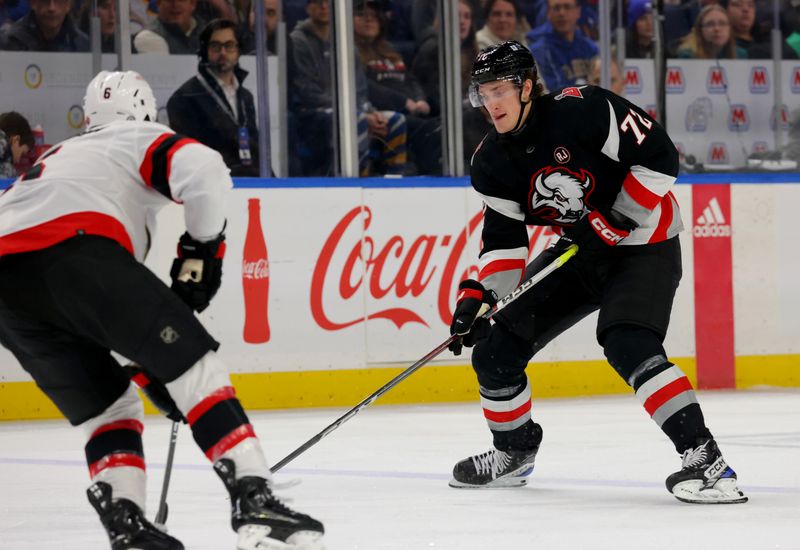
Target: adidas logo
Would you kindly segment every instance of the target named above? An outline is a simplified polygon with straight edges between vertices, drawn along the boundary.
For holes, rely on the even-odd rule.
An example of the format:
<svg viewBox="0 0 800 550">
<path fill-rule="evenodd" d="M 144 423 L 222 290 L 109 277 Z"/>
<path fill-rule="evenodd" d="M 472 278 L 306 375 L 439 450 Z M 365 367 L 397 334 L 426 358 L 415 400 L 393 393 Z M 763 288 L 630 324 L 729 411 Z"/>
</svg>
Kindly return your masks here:
<svg viewBox="0 0 800 550">
<path fill-rule="evenodd" d="M 704 238 L 705 237 L 731 237 L 731 226 L 726 221 L 716 197 L 713 197 L 710 201 L 699 217 L 697 217 L 693 230 L 694 237 Z"/>
</svg>

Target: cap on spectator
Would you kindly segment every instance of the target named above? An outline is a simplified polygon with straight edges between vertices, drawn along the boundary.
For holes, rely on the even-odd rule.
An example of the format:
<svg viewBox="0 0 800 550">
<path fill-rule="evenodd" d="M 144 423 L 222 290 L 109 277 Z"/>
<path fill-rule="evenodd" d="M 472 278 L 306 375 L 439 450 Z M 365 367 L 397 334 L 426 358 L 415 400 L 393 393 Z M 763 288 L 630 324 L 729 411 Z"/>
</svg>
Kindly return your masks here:
<svg viewBox="0 0 800 550">
<path fill-rule="evenodd" d="M 651 0 L 629 0 L 627 11 L 627 26 L 632 28 L 640 17 L 651 10 Z"/>
</svg>

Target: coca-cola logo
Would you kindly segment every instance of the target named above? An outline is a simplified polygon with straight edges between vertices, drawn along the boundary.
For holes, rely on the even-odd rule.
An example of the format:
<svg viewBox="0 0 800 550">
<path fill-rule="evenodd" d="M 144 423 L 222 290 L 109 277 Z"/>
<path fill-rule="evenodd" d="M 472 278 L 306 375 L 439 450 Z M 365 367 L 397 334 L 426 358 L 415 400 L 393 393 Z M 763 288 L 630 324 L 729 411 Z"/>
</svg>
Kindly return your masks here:
<svg viewBox="0 0 800 550">
<path fill-rule="evenodd" d="M 310 299 L 312 317 L 321 328 L 332 331 L 339 330 L 373 319 L 387 319 L 399 329 L 410 322 L 430 326 L 419 312 L 430 308 L 430 301 L 417 299 L 433 284 L 439 286 L 436 290 L 436 308 L 439 320 L 449 326 L 459 282 L 465 279 L 478 277 L 477 250 L 471 250 L 470 257 L 464 257 L 469 243 L 482 221 L 483 213 L 479 212 L 470 219 L 466 227 L 455 235 L 441 235 L 423 234 L 409 237 L 393 234 L 380 244 L 366 233 L 373 221 L 373 213 L 369 207 L 356 206 L 345 214 L 333 229 L 323 245 L 313 272 Z M 335 301 L 358 299 L 357 293 L 361 290 L 366 291 L 373 302 L 378 303 L 391 297 L 403 299 L 403 306 L 386 307 L 356 318 L 336 319 L 339 308 L 326 308 L 325 304 Z M 555 237 L 548 227 L 536 227 L 531 235 L 531 251 L 536 254 L 550 244 Z"/>
<path fill-rule="evenodd" d="M 242 266 L 242 277 L 245 279 L 265 279 L 269 277 L 269 264 L 267 260 L 262 258 L 255 261 L 250 261 L 244 260 Z"/>
</svg>

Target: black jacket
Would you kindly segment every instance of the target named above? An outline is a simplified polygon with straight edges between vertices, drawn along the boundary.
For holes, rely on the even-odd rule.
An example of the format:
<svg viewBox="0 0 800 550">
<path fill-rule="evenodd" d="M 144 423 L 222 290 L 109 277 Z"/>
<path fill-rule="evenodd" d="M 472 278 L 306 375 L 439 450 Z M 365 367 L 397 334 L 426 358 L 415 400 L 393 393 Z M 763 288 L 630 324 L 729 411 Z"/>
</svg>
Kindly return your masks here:
<svg viewBox="0 0 800 550">
<path fill-rule="evenodd" d="M 231 118 L 231 111 L 225 95 L 215 78 L 201 61 L 198 68 L 198 75 L 185 82 L 168 100 L 167 109 L 171 128 L 178 133 L 191 137 L 219 152 L 234 176 L 258 176 L 258 133 L 253 94 L 243 86 L 243 82 L 248 73 L 237 65 L 234 72 L 239 84 L 237 96 L 239 102 L 237 122 Z M 251 161 L 249 165 L 241 163 L 239 152 L 239 127 L 246 127 L 249 133 Z M 224 110 L 199 79 L 204 81 L 222 103 L 228 107 Z"/>
</svg>

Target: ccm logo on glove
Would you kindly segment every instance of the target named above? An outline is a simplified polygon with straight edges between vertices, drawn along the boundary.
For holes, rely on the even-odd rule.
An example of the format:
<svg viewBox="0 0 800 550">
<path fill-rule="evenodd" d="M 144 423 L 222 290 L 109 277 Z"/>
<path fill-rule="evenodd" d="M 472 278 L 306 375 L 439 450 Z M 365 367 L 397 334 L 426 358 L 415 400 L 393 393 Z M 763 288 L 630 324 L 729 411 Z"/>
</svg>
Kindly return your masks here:
<svg viewBox="0 0 800 550">
<path fill-rule="evenodd" d="M 608 245 L 613 246 L 617 244 L 630 234 L 628 233 L 630 232 L 619 229 L 613 228 L 598 211 L 593 211 L 588 215 L 591 226 L 595 231 Z"/>
</svg>

